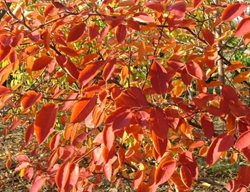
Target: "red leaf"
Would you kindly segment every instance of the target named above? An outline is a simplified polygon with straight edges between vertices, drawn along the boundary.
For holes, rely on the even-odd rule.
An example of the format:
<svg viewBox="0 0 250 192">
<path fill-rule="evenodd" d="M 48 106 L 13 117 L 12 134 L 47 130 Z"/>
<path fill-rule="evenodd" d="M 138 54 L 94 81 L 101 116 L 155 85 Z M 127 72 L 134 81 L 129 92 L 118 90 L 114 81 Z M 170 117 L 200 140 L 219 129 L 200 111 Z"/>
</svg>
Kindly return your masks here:
<svg viewBox="0 0 250 192">
<path fill-rule="evenodd" d="M 207 115 L 205 113 L 201 118 L 201 125 L 203 130 L 205 134 L 208 139 L 211 139 L 214 134 L 214 127 L 212 119 Z"/>
<path fill-rule="evenodd" d="M 116 32 L 116 36 L 118 43 L 122 43 L 126 37 L 127 32 L 126 27 L 125 25 L 121 24 L 119 25 L 118 26 Z"/>
<path fill-rule="evenodd" d="M 222 21 L 230 21 L 235 18 L 239 16 L 244 12 L 247 7 L 247 3 L 243 3 L 238 2 L 231 4 L 226 7 L 222 13 L 222 18 L 221 16 Z"/>
<path fill-rule="evenodd" d="M 49 65 L 53 60 L 53 58 L 45 55 L 43 56 L 42 56 L 34 61 L 33 65 L 31 70 L 33 71 L 37 71 L 42 69 Z"/>
<path fill-rule="evenodd" d="M 240 23 L 239 23 L 235 33 L 235 37 L 236 36 L 238 37 L 243 36 L 249 33 L 250 29 L 250 17 L 245 17 L 247 18 L 242 19 Z"/>
<path fill-rule="evenodd" d="M 222 93 L 223 99 L 227 102 L 227 106 L 229 101 L 237 102 L 238 100 L 238 96 L 235 90 L 235 88 L 234 90 L 231 86 L 225 85 L 223 85 L 222 89 Z"/>
<path fill-rule="evenodd" d="M 37 176 L 36 176 L 34 180 L 30 189 L 30 192 L 38 192 L 43 188 L 41 187 L 45 184 L 46 180 L 46 177 L 39 175 Z"/>
<path fill-rule="evenodd" d="M 152 9 L 161 13 L 162 11 L 163 13 L 164 8 L 162 4 L 159 2 L 150 1 L 146 3 L 146 6 L 150 8 L 151 9 Z"/>
<path fill-rule="evenodd" d="M 206 29 L 202 29 L 202 33 L 204 37 L 206 42 L 211 46 L 214 44 L 214 35 L 209 29 L 205 28 Z"/>
<path fill-rule="evenodd" d="M 37 113 L 34 125 L 34 129 L 36 136 L 37 142 L 40 144 L 50 135 L 53 130 L 56 120 L 58 108 L 57 105 L 51 103 L 47 103 L 49 104 L 44 105 L 41 110 Z"/>
<path fill-rule="evenodd" d="M 200 65 L 195 62 L 188 62 L 186 65 L 187 72 L 192 76 L 202 80 L 203 78 L 203 72 L 200 66 Z"/>
<path fill-rule="evenodd" d="M 154 62 L 151 67 L 150 72 L 150 77 L 153 89 L 158 93 L 161 94 L 167 93 L 166 92 L 169 86 L 169 83 L 170 79 L 171 79 L 166 70 L 162 65 L 156 62 Z"/>
<path fill-rule="evenodd" d="M 34 91 L 27 91 L 23 96 L 21 100 L 21 105 L 22 105 L 24 109 L 28 108 L 33 105 L 33 104 L 37 102 L 41 99 L 42 95 L 42 94 L 37 93 Z"/>
<path fill-rule="evenodd" d="M 76 41 L 77 40 L 83 35 L 86 25 L 82 22 L 78 24 L 73 26 L 70 31 L 68 35 L 67 41 L 70 42 Z"/>
<path fill-rule="evenodd" d="M 151 122 L 152 131 L 159 137 L 163 139 L 166 139 L 168 135 L 168 129 L 169 127 L 168 122 L 166 118 L 166 116 L 164 112 L 161 108 L 155 108 L 151 113 L 151 118 L 152 124 Z"/>
<path fill-rule="evenodd" d="M 250 136 L 250 130 L 246 131 L 242 134 L 240 135 L 235 144 L 235 147 L 240 150 L 241 150 L 249 146 L 250 144 L 250 138 L 249 140 Z"/>
<path fill-rule="evenodd" d="M 194 157 L 193 153 L 189 151 L 185 151 L 179 155 L 179 162 L 180 162 L 182 166 L 186 166 L 189 170 L 191 174 L 192 178 L 194 178 L 196 181 L 198 178 L 199 172 L 197 164 Z"/>
<path fill-rule="evenodd" d="M 78 79 L 82 86 L 84 86 L 90 82 L 100 71 L 102 68 L 104 64 L 104 62 L 95 62 L 97 63 L 92 63 L 87 65 L 80 73 Z"/>
<path fill-rule="evenodd" d="M 57 171 L 55 176 L 55 180 L 56 184 L 59 189 L 64 191 L 64 188 L 68 179 L 70 172 L 70 164 L 71 163 L 67 162 L 63 164 L 62 164 Z"/>
<path fill-rule="evenodd" d="M 176 168 L 176 161 L 172 159 L 169 159 L 169 157 L 164 157 L 166 158 L 162 159 L 160 163 L 156 169 L 154 177 L 155 179 L 155 183 L 159 185 L 163 184 L 164 183 L 170 179 L 170 178 L 173 174 Z"/>
<path fill-rule="evenodd" d="M 71 123 L 75 123 L 80 122 L 85 120 L 87 116 L 91 113 L 95 106 L 97 102 L 97 96 L 94 96 L 90 99 L 83 99 L 74 104 L 72 111 L 71 118 L 70 116 L 70 121 Z"/>
<path fill-rule="evenodd" d="M 76 57 L 78 57 L 78 55 L 77 51 L 76 51 L 73 49 L 69 47 L 58 47 L 58 49 L 64 53 L 69 56 Z"/>
</svg>

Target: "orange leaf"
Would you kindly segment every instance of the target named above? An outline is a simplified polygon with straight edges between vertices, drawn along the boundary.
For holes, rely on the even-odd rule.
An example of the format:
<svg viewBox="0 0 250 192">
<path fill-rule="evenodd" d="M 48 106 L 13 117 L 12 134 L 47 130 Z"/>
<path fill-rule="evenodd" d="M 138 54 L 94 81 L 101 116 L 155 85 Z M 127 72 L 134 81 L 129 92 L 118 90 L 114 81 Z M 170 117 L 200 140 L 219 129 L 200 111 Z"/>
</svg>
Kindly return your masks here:
<svg viewBox="0 0 250 192">
<path fill-rule="evenodd" d="M 249 80 L 250 78 L 250 70 L 244 72 L 242 72 L 234 78 L 233 83 L 238 83 Z"/>
<path fill-rule="evenodd" d="M 68 35 L 67 41 L 70 42 L 72 42 L 78 40 L 83 34 L 85 30 L 86 25 L 82 22 L 78 24 L 73 26 L 70 31 Z"/>
<path fill-rule="evenodd" d="M 85 120 L 86 118 L 91 112 L 95 106 L 97 102 L 97 96 L 95 96 L 90 99 L 83 99 L 79 101 L 73 106 L 72 113 L 70 118 L 70 122 L 73 123 L 75 123 L 80 122 Z"/>
<path fill-rule="evenodd" d="M 37 113 L 34 125 L 34 129 L 36 136 L 37 142 L 40 144 L 50 135 L 53 130 L 56 120 L 57 113 L 58 109 L 57 105 L 51 103 L 47 103 L 49 104 L 44 105 L 41 110 Z"/>
<path fill-rule="evenodd" d="M 21 105 L 22 105 L 24 109 L 28 108 L 33 105 L 33 104 L 37 102 L 41 99 L 42 95 L 42 94 L 37 93 L 34 91 L 27 91 L 23 96 L 21 100 Z"/>
<path fill-rule="evenodd" d="M 49 65 L 53 60 L 53 58 L 48 56 L 41 56 L 41 57 L 35 60 L 34 62 L 31 70 L 33 71 L 37 71 L 42 69 Z"/>
<path fill-rule="evenodd" d="M 243 3 L 237 2 L 232 4 L 231 4 L 227 6 L 224 10 L 222 14 L 222 18 L 221 16 L 222 21 L 230 21 L 235 18 L 239 16 L 244 12 L 247 7 L 247 3 Z"/>
</svg>

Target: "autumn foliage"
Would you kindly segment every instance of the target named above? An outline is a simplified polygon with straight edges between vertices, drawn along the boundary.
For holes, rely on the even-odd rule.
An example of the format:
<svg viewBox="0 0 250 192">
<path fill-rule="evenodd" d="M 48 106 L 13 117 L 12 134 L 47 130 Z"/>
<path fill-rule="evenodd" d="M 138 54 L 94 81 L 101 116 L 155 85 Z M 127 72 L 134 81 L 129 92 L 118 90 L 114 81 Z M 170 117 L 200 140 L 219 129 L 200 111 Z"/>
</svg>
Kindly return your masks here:
<svg viewBox="0 0 250 192">
<path fill-rule="evenodd" d="M 97 191 L 102 183 L 109 181 L 114 187 L 125 191 L 128 187 L 137 191 L 154 191 L 165 185 L 169 190 L 192 191 L 192 187 L 201 181 L 200 172 L 201 167 L 207 169 L 220 161 L 239 165 L 237 176 L 229 181 L 224 187 L 229 191 L 246 191 L 250 184 L 250 94 L 249 82 L 250 72 L 249 65 L 239 60 L 235 60 L 233 56 L 238 49 L 246 48 L 250 40 L 250 16 L 246 15 L 247 3 L 242 2 L 190 0 L 169 1 L 165 0 L 105 0 L 101 1 L 89 0 L 56 1 L 2 0 L 0 4 L 1 11 L 0 40 L 0 97 L 1 133 L 4 137 L 11 132 L 24 130 L 23 142 L 19 147 L 19 153 L 7 158 L 6 165 L 9 169 L 9 163 L 16 163 L 15 171 L 31 183 L 30 192 L 40 191 L 44 186 L 51 186 L 59 191 Z"/>
</svg>

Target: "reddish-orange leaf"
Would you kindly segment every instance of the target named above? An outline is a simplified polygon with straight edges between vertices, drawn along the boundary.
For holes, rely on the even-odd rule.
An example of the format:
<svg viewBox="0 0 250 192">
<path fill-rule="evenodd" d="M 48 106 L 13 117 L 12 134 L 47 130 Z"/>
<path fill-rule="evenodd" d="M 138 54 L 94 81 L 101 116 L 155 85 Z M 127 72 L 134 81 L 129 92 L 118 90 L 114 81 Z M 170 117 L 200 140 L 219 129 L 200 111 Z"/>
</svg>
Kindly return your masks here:
<svg viewBox="0 0 250 192">
<path fill-rule="evenodd" d="M 112 171 L 112 166 L 111 161 L 107 161 L 109 162 L 105 164 L 103 170 L 104 168 L 104 174 L 106 178 L 110 181 L 111 181 Z"/>
<path fill-rule="evenodd" d="M 0 96 L 10 93 L 12 91 L 10 89 L 4 86 L 0 85 Z"/>
<path fill-rule="evenodd" d="M 107 150 L 111 150 L 111 149 L 113 146 L 113 144 L 115 140 L 115 135 L 113 131 L 112 126 L 105 126 L 103 130 L 103 141 L 104 145 L 109 149 Z"/>
<path fill-rule="evenodd" d="M 164 154 L 167 150 L 168 139 L 166 138 L 167 139 L 163 139 L 159 137 L 153 132 L 152 133 L 152 137 L 153 145 L 155 150 L 158 154 L 159 156 L 163 156 Z"/>
<path fill-rule="evenodd" d="M 196 8 L 200 6 L 203 2 L 205 0 L 192 0 L 193 2 L 193 7 Z"/>
<path fill-rule="evenodd" d="M 92 63 L 87 65 L 80 73 L 78 79 L 82 86 L 84 86 L 90 82 L 100 71 L 102 68 L 104 64 L 104 62 L 95 62 L 97 63 Z"/>
<path fill-rule="evenodd" d="M 60 190 L 64 191 L 64 188 L 68 179 L 70 172 L 70 165 L 72 165 L 68 162 L 67 162 L 63 164 L 62 164 L 57 171 L 55 177 L 55 181 L 57 186 Z"/>
<path fill-rule="evenodd" d="M 169 127 L 168 122 L 166 118 L 166 116 L 164 112 L 161 108 L 154 108 L 156 109 L 152 110 L 150 117 L 151 117 L 151 126 L 152 130 L 159 138 L 166 139 L 168 135 L 168 131 Z"/>
<path fill-rule="evenodd" d="M 60 141 L 60 135 L 61 134 L 57 133 L 51 138 L 49 145 L 49 147 L 51 151 L 55 150 L 58 146 Z"/>
<path fill-rule="evenodd" d="M 30 192 L 38 192 L 43 188 L 41 187 L 45 184 L 46 180 L 46 177 L 41 175 L 37 175 L 33 181 L 32 186 L 31 184 Z"/>
<path fill-rule="evenodd" d="M 221 135 L 220 135 L 216 138 L 213 141 L 209 148 L 208 153 L 207 151 L 207 156 L 206 163 L 210 166 L 216 163 L 218 160 L 221 154 L 221 152 L 226 151 L 232 146 L 233 146 L 234 142 L 234 137 L 231 135 L 227 135 L 223 134 Z"/>
<path fill-rule="evenodd" d="M 118 26 L 116 30 L 116 36 L 118 43 L 122 43 L 126 37 L 127 31 L 126 26 L 122 24 L 118 25 Z"/>
<path fill-rule="evenodd" d="M 236 28 L 235 36 L 239 37 L 242 36 L 243 36 L 249 33 L 250 29 L 250 17 L 247 17 L 242 20 L 241 21 L 238 25 L 237 30 Z"/>
<path fill-rule="evenodd" d="M 33 65 L 31 70 L 33 71 L 37 71 L 42 69 L 49 65 L 53 60 L 53 58 L 49 56 L 43 55 L 45 56 L 42 56 L 34 61 Z"/>
<path fill-rule="evenodd" d="M 152 9 L 161 13 L 162 11 L 163 13 L 164 8 L 162 4 L 159 2 L 150 1 L 146 3 L 146 6 L 150 8 L 151 9 Z"/>
<path fill-rule="evenodd" d="M 64 47 L 60 46 L 62 47 L 58 47 L 58 49 L 67 55 L 74 57 L 78 57 L 78 53 L 73 49 L 69 47 Z"/>
<path fill-rule="evenodd" d="M 209 29 L 205 28 L 206 29 L 202 29 L 202 33 L 204 37 L 206 42 L 211 46 L 214 44 L 214 35 Z"/>
<path fill-rule="evenodd" d="M 37 93 L 36 92 L 31 90 L 32 91 L 27 91 L 23 96 L 21 100 L 21 104 L 24 109 L 28 108 L 33 105 L 33 104 L 37 102 L 41 99 L 42 95 L 43 94 Z"/>
<path fill-rule="evenodd" d="M 209 139 L 211 139 L 214 134 L 214 127 L 213 122 L 210 116 L 209 116 L 205 114 L 203 116 L 202 114 L 201 121 L 201 125 L 206 137 Z"/>
<path fill-rule="evenodd" d="M 231 4 L 226 7 L 223 12 L 221 17 L 222 21 L 229 21 L 239 16 L 244 12 L 247 7 L 247 3 L 243 3 L 238 2 Z"/>
<path fill-rule="evenodd" d="M 90 99 L 83 99 L 74 104 L 72 111 L 71 118 L 70 116 L 70 121 L 71 123 L 75 123 L 80 122 L 85 120 L 86 118 L 91 112 L 95 106 L 97 102 L 97 96 L 94 96 Z"/>
<path fill-rule="evenodd" d="M 95 24 L 89 27 L 89 36 L 91 40 L 95 38 L 99 33 L 99 29 L 98 25 Z"/>
<path fill-rule="evenodd" d="M 67 41 L 70 42 L 72 42 L 78 40 L 83 34 L 85 30 L 86 25 L 82 22 L 81 23 L 74 25 L 71 29 L 68 35 Z"/>
<path fill-rule="evenodd" d="M 186 166 L 181 166 L 180 171 L 181 180 L 182 180 L 184 184 L 188 187 L 191 187 L 192 183 L 192 175 L 188 167 Z"/>
<path fill-rule="evenodd" d="M 80 171 L 79 164 L 72 163 L 70 167 L 70 173 L 68 179 L 68 180 L 65 187 L 65 191 L 70 191 L 75 188 L 76 185 L 79 177 Z"/>
<path fill-rule="evenodd" d="M 4 46 L 0 44 L 0 62 L 6 58 L 8 56 L 12 49 L 11 46 L 7 45 L 8 46 Z"/>
<path fill-rule="evenodd" d="M 40 144 L 50 135 L 53 130 L 56 120 L 58 108 L 57 105 L 51 103 L 47 103 L 49 104 L 44 105 L 41 110 L 37 113 L 34 125 L 34 129 L 36 136 L 37 142 Z"/>
<path fill-rule="evenodd" d="M 250 136 L 250 130 L 246 131 L 242 134 L 240 135 L 235 144 L 235 147 L 240 150 L 241 150 L 249 146 L 250 144 L 250 138 L 249 140 Z"/>
<path fill-rule="evenodd" d="M 115 68 L 116 59 L 112 59 L 112 60 L 108 62 L 105 66 L 103 70 L 103 77 L 105 81 L 109 80 L 109 79 L 111 76 Z"/>
<path fill-rule="evenodd" d="M 33 135 L 34 131 L 34 124 L 33 123 L 31 124 L 26 128 L 25 133 L 25 143 L 28 144 L 28 143 L 31 139 Z"/>
<path fill-rule="evenodd" d="M 153 89 L 157 92 L 157 93 L 162 94 L 166 93 L 167 89 L 169 86 L 170 77 L 169 77 L 165 68 L 160 64 L 156 62 L 154 62 L 151 67 L 150 72 L 150 77 Z"/>
<path fill-rule="evenodd" d="M 156 169 L 154 177 L 155 179 L 155 183 L 159 185 L 163 184 L 164 183 L 170 179 L 170 178 L 173 174 L 176 168 L 176 161 L 172 159 L 168 158 L 170 157 L 166 157 L 162 159 L 160 163 Z"/>
<path fill-rule="evenodd" d="M 195 62 L 188 62 L 186 65 L 187 72 L 192 76 L 202 80 L 203 78 L 203 72 L 199 64 Z"/>
</svg>

